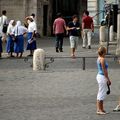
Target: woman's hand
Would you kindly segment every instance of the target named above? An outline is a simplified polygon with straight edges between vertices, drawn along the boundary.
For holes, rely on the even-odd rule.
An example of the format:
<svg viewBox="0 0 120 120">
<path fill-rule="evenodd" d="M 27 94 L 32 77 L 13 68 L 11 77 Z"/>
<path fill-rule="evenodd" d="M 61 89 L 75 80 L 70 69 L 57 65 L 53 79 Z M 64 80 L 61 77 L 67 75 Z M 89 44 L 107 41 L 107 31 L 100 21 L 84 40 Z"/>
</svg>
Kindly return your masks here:
<svg viewBox="0 0 120 120">
<path fill-rule="evenodd" d="M 108 85 L 111 85 L 111 81 L 109 79 L 107 82 Z"/>
</svg>

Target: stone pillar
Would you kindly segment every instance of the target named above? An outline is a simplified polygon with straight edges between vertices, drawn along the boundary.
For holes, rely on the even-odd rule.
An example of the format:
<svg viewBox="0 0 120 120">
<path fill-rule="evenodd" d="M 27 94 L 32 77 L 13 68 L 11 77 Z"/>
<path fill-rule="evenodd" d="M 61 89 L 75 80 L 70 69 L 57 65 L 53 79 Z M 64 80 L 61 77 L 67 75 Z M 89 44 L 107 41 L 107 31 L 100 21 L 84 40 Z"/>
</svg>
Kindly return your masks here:
<svg viewBox="0 0 120 120">
<path fill-rule="evenodd" d="M 114 41 L 114 36 L 113 25 L 111 25 L 110 28 L 109 32 L 109 36 L 110 42 Z"/>
<path fill-rule="evenodd" d="M 106 30 L 105 26 L 101 26 L 99 30 L 99 33 L 100 45 L 104 45 L 106 41 Z"/>
<path fill-rule="evenodd" d="M 117 28 L 117 44 L 116 55 L 120 55 L 120 14 L 118 14 L 118 16 L 117 23 L 118 21 Z"/>
<path fill-rule="evenodd" d="M 45 51 L 44 50 L 39 48 L 40 49 L 36 49 L 34 52 L 33 59 L 33 70 L 35 71 L 44 70 L 45 68 Z"/>
</svg>

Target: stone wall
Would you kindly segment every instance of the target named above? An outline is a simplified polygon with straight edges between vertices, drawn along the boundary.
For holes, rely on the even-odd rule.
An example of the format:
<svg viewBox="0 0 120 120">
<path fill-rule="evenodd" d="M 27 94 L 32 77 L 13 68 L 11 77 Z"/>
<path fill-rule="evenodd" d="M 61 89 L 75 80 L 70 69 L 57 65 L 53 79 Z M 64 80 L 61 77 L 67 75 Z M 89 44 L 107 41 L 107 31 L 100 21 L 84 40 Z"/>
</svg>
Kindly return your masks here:
<svg viewBox="0 0 120 120">
<path fill-rule="evenodd" d="M 37 24 L 38 32 L 42 34 L 43 32 L 43 6 L 47 4 L 47 5 L 49 4 L 48 0 L 0 0 L 0 14 L 2 10 L 6 10 L 7 12 L 8 21 L 9 20 L 13 19 L 15 20 L 19 20 L 23 22 L 21 23 L 23 23 L 26 16 L 31 15 L 31 13 L 35 13 L 36 15 L 36 20 Z M 50 31 L 49 28 L 48 31 Z"/>
<path fill-rule="evenodd" d="M 18 0 L 20 1 L 16 0 L 0 0 L 0 5 L 1 11 L 4 10 L 8 11 L 7 12 L 7 15 L 10 21 L 12 19 L 19 20 L 23 21 L 23 20 L 25 16 L 25 3 L 26 5 L 25 0 Z"/>
</svg>

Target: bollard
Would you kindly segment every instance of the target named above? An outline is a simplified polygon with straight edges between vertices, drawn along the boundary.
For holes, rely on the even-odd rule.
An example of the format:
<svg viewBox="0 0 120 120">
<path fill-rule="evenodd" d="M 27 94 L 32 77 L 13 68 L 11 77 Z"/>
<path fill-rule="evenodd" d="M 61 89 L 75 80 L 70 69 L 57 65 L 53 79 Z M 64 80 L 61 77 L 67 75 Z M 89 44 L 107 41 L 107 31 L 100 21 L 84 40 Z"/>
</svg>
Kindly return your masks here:
<svg viewBox="0 0 120 120">
<path fill-rule="evenodd" d="M 106 34 L 105 26 L 101 26 L 99 30 L 100 36 L 99 35 L 100 41 L 100 43 L 105 42 L 106 38 L 105 34 Z"/>
<path fill-rule="evenodd" d="M 45 68 L 45 51 L 42 49 L 37 49 L 34 51 L 33 60 L 33 70 L 35 71 L 44 70 Z"/>
<path fill-rule="evenodd" d="M 120 14 L 118 14 L 118 16 L 117 23 L 118 21 L 117 26 L 117 42 L 116 55 L 120 55 Z"/>
<path fill-rule="evenodd" d="M 114 41 L 114 36 L 113 25 L 111 25 L 110 28 L 109 33 L 109 37 L 111 42 Z"/>
<path fill-rule="evenodd" d="M 83 70 L 85 70 L 85 57 L 83 57 Z"/>
</svg>

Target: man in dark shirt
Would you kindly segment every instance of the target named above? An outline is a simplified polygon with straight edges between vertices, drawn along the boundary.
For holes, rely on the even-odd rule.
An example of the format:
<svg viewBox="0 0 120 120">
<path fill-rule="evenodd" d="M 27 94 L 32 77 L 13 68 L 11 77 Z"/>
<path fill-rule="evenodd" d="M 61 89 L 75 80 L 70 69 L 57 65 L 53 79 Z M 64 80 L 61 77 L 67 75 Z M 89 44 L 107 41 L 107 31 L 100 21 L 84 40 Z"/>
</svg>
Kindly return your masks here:
<svg viewBox="0 0 120 120">
<path fill-rule="evenodd" d="M 91 44 L 92 32 L 94 32 L 94 26 L 92 17 L 89 16 L 89 12 L 87 11 L 86 11 L 85 10 L 84 15 L 82 19 L 82 23 L 83 37 L 83 48 L 87 47 L 86 46 L 86 42 L 88 39 L 88 41 L 87 45 L 88 43 L 88 49 L 91 49 Z"/>
<path fill-rule="evenodd" d="M 69 35 L 70 42 L 71 52 L 71 57 L 74 58 L 75 58 L 75 50 L 77 49 L 78 43 L 80 32 L 80 22 L 79 24 L 77 15 L 75 15 L 72 17 L 73 21 L 69 22 L 67 28 Z"/>
</svg>

